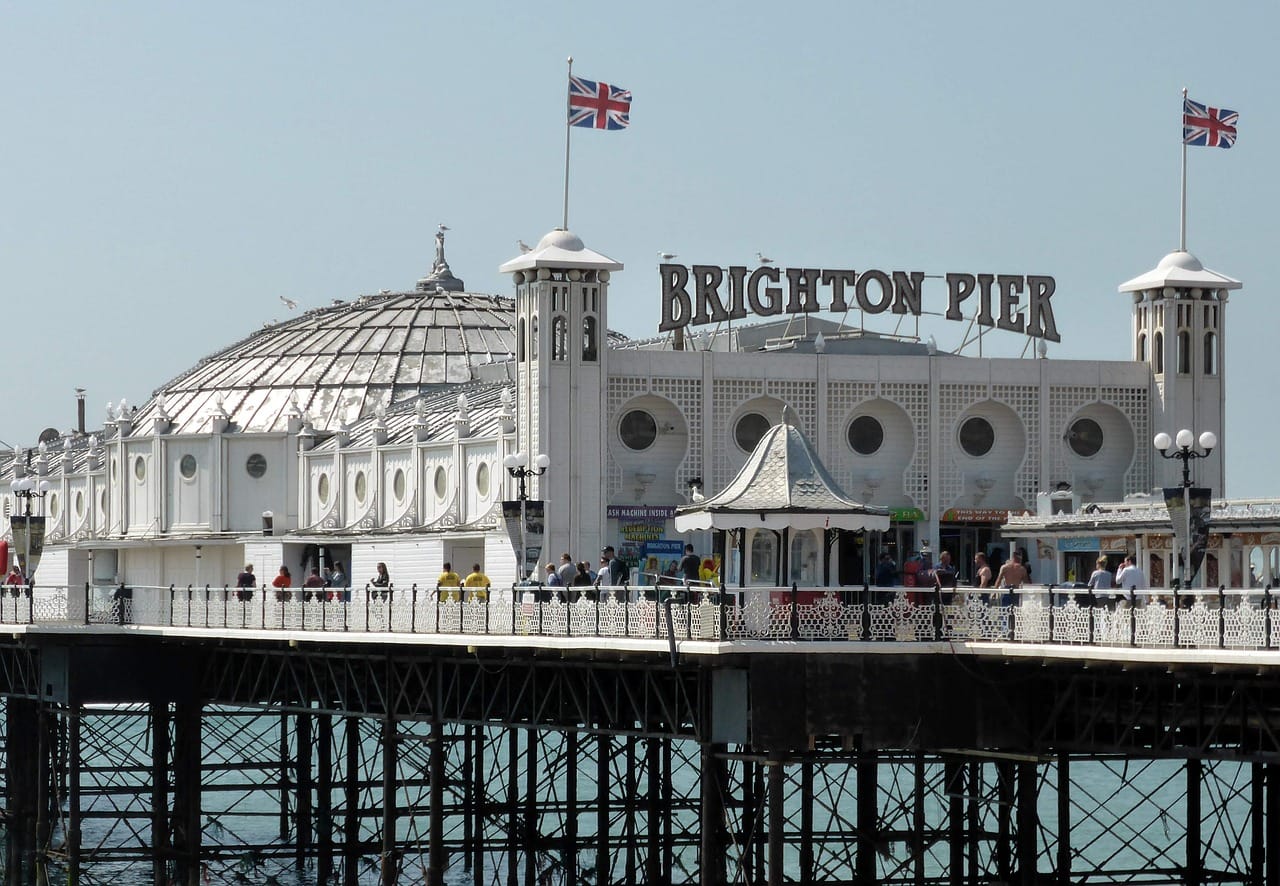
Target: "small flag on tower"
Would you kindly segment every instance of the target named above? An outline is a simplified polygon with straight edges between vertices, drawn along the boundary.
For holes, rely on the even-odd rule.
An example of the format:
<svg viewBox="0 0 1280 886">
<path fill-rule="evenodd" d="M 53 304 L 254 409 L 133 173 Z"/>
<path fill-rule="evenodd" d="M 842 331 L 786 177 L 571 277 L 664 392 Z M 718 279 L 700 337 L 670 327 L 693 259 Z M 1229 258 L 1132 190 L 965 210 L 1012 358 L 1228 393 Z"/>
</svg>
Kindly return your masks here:
<svg viewBox="0 0 1280 886">
<path fill-rule="evenodd" d="M 1229 148 L 1235 143 L 1237 135 L 1238 113 L 1231 110 L 1211 107 L 1194 101 L 1184 96 L 1184 123 L 1183 140 L 1186 145 Z"/>
<path fill-rule="evenodd" d="M 569 94 L 568 123 L 573 126 L 610 130 L 620 130 L 628 127 L 630 106 L 632 97 L 630 91 L 606 83 L 588 80 L 571 74 L 569 78 Z"/>
</svg>

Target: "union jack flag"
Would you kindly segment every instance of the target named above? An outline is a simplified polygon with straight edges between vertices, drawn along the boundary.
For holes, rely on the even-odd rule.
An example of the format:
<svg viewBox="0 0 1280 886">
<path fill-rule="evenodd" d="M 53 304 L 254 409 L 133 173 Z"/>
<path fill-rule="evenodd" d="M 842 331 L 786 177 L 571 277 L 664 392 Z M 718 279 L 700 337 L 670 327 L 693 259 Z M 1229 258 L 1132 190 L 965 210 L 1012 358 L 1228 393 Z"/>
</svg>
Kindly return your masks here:
<svg viewBox="0 0 1280 886">
<path fill-rule="evenodd" d="M 630 91 L 606 83 L 594 81 L 570 75 L 568 121 L 573 126 L 610 130 L 620 130 L 628 127 L 630 106 L 632 97 Z"/>
<path fill-rule="evenodd" d="M 1196 102 L 1184 96 L 1184 127 L 1183 136 L 1184 144 L 1190 145 L 1229 148 L 1236 142 L 1237 133 L 1238 113 L 1231 110 L 1209 107 L 1204 104 Z"/>
</svg>

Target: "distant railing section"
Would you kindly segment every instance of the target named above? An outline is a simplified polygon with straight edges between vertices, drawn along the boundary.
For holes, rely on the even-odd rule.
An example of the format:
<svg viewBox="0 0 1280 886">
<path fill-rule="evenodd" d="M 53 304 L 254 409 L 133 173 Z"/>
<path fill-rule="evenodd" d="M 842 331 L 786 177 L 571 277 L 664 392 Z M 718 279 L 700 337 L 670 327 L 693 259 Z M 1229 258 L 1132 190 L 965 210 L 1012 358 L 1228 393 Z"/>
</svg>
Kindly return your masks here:
<svg viewBox="0 0 1280 886">
<path fill-rule="evenodd" d="M 0 624 L 158 625 L 225 630 L 262 630 L 700 640 L 929 642 L 978 641 L 1194 649 L 1280 649 L 1275 597 L 1270 588 L 1184 592 L 1160 590 L 1091 592 L 1050 586 L 986 592 L 961 588 L 953 592 L 903 588 L 752 588 L 744 589 L 600 587 L 520 587 L 496 589 L 389 587 L 294 589 L 214 587 L 86 586 L 69 593 L 67 587 L 5 588 L 0 598 Z"/>
</svg>

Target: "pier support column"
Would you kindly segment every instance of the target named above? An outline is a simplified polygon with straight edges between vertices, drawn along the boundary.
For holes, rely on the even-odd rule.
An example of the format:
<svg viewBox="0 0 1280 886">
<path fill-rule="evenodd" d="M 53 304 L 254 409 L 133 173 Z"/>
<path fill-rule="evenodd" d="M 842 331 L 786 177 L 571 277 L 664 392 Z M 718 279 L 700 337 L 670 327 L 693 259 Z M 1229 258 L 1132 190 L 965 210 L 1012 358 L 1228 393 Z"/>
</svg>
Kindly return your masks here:
<svg viewBox="0 0 1280 886">
<path fill-rule="evenodd" d="M 611 882 L 611 865 L 609 832 L 610 824 L 610 769 L 611 739 L 607 734 L 601 733 L 598 738 L 597 759 L 597 835 L 596 858 L 596 883 L 602 886 Z"/>
<path fill-rule="evenodd" d="M 1266 798 L 1264 822 L 1265 836 L 1264 840 L 1265 852 L 1265 883 L 1269 886 L 1280 886 L 1280 764 L 1269 763 L 1265 765 L 1265 786 Z"/>
<path fill-rule="evenodd" d="M 35 829 L 33 853 L 36 886 L 49 886 L 48 853 L 50 846 L 50 803 L 51 771 L 50 760 L 52 755 L 51 740 L 53 734 L 48 706 L 41 700 L 37 705 L 37 721 L 35 813 Z"/>
<path fill-rule="evenodd" d="M 332 879 L 334 857 L 332 805 L 333 775 L 333 726 L 332 715 L 319 713 L 316 718 L 317 732 L 317 782 L 316 786 L 317 844 L 317 882 L 328 884 Z"/>
<path fill-rule="evenodd" d="M 308 712 L 297 714 L 295 721 L 296 745 L 295 768 L 296 804 L 294 820 L 295 850 L 295 866 L 302 870 L 312 853 L 312 791 L 313 787 L 312 768 L 312 715 Z"/>
<path fill-rule="evenodd" d="M 431 722 L 431 740 L 429 750 L 429 798 L 428 853 L 426 875 L 426 886 L 443 886 L 445 865 L 444 838 L 444 800 L 445 758 L 446 752 L 443 723 L 436 719 Z"/>
<path fill-rule="evenodd" d="M 1038 789 L 1037 778 L 1037 764 L 1033 762 L 1018 762 L 1017 767 L 1017 828 L 1016 839 L 1017 871 L 1017 882 L 1026 886 L 1037 886 L 1037 841 L 1038 823 L 1037 800 Z"/>
<path fill-rule="evenodd" d="M 66 839 L 67 863 L 67 886 L 79 886 L 81 873 L 81 858 L 82 822 L 80 783 L 82 765 L 81 750 L 81 732 L 82 708 L 76 705 L 70 708 L 67 718 L 67 751 L 68 763 L 67 786 L 68 824 Z M 158 852 L 160 846 L 153 844 Z"/>
<path fill-rule="evenodd" d="M 173 808 L 171 827 L 173 852 L 176 863 L 176 882 L 182 886 L 201 886 L 201 810 L 202 710 L 200 704 L 192 702 L 178 702 L 174 710 Z"/>
<path fill-rule="evenodd" d="M 1186 879 L 1187 886 L 1202 886 L 1204 875 L 1201 828 L 1202 822 L 1201 791 L 1202 787 L 1203 767 L 1202 761 L 1197 759 L 1188 759 L 1186 763 Z"/>
<path fill-rule="evenodd" d="M 485 886 L 484 866 L 485 842 L 485 817 L 488 805 L 487 782 L 485 770 L 486 740 L 487 734 L 483 726 L 468 727 L 470 738 L 468 746 L 471 750 L 470 766 L 468 782 L 470 786 L 468 807 L 465 812 L 468 821 L 472 821 L 473 844 L 471 866 L 473 877 L 473 886 Z"/>
<path fill-rule="evenodd" d="M 944 792 L 947 801 L 949 864 L 948 881 L 951 886 L 964 886 L 965 836 L 965 771 L 963 763 L 947 759 L 943 764 L 944 772 Z"/>
<path fill-rule="evenodd" d="M 722 771 L 723 765 L 716 753 L 725 751 L 725 746 L 707 743 L 701 746 L 700 787 L 701 811 L 700 819 L 701 841 L 700 875 L 699 886 L 722 886 L 725 882 L 725 812 L 723 800 L 724 780 Z"/>
<path fill-rule="evenodd" d="M 382 751 L 382 799 L 381 886 L 395 886 L 399 882 L 398 859 L 396 843 L 397 815 L 396 803 L 397 797 L 397 725 L 389 713 L 382 723 L 381 747 Z"/>
<path fill-rule="evenodd" d="M 765 765 L 767 773 L 768 821 L 768 881 L 768 886 L 782 886 L 785 879 L 784 865 L 784 834 L 785 814 L 784 803 L 785 771 L 782 759 L 772 758 Z"/>
<path fill-rule="evenodd" d="M 565 780 L 566 810 L 564 840 L 561 852 L 561 860 L 564 871 L 564 882 L 575 884 L 578 880 L 578 826 L 579 804 L 578 798 L 579 784 L 578 779 L 580 743 L 580 734 L 575 730 L 566 734 L 567 765 L 565 769 Z"/>
<path fill-rule="evenodd" d="M 154 886 L 168 886 L 170 880 L 168 870 L 170 851 L 170 836 L 174 824 L 170 821 L 169 784 L 170 760 L 171 752 L 169 707 L 167 703 L 152 703 L 149 708 L 152 746 L 151 789 L 151 808 L 152 878 Z"/>
<path fill-rule="evenodd" d="M 360 833 L 360 757 L 361 743 L 359 717 L 347 716 L 344 720 L 344 739 L 345 743 L 344 766 L 344 807 L 343 886 L 359 886 Z"/>
<path fill-rule="evenodd" d="M 6 700 L 6 810 L 10 819 L 6 834 L 6 886 L 23 886 L 35 877 L 31 867 L 33 812 L 31 792 L 34 781 L 32 771 L 34 767 L 35 703 L 27 699 L 11 697 Z"/>
<path fill-rule="evenodd" d="M 857 801 L 857 836 L 856 881 L 862 886 L 870 886 L 876 882 L 876 834 L 878 827 L 878 761 L 874 751 L 861 750 L 858 754 L 856 777 Z"/>
<path fill-rule="evenodd" d="M 1057 767 L 1057 815 L 1058 819 L 1057 856 L 1057 882 L 1065 886 L 1071 885 L 1072 853 L 1071 837 L 1072 829 L 1070 768 L 1070 759 L 1068 754 L 1063 753 L 1058 756 Z"/>
<path fill-rule="evenodd" d="M 1007 883 L 1011 881 L 1013 867 L 1011 851 L 1012 843 L 1012 818 L 1011 811 L 1014 807 L 1015 801 L 1014 785 L 1015 781 L 1014 765 L 1010 761 L 1000 760 L 996 764 L 998 782 L 997 791 L 999 800 L 997 810 L 996 874 L 999 880 Z"/>
</svg>

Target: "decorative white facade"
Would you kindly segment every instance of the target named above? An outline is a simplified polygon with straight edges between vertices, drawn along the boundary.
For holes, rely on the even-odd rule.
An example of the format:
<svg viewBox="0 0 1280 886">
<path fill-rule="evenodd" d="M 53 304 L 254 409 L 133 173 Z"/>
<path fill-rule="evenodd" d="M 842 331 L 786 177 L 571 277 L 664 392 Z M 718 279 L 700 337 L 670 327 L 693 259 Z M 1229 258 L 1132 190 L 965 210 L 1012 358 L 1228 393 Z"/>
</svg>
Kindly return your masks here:
<svg viewBox="0 0 1280 886">
<path fill-rule="evenodd" d="M 99 430 L 72 434 L 0 457 L 4 480 L 27 474 L 46 479 L 47 546 L 36 583 L 227 584 L 247 561 L 265 581 L 286 563 L 299 583 L 321 547 L 360 585 L 385 561 L 396 585 L 432 585 L 446 560 L 463 573 L 479 562 L 497 586 L 516 581 L 516 561 L 501 506 L 517 494 L 502 460 L 517 452 L 550 456 L 549 470 L 529 480 L 529 497 L 546 502 L 545 562 L 565 551 L 595 564 L 602 544 L 642 554 L 635 527 L 609 509 L 642 506 L 656 514 L 644 535 L 683 540 L 663 515 L 698 491 L 713 493 L 734 477 L 765 430 L 786 413 L 814 444 L 823 463 L 851 498 L 893 510 L 893 528 L 879 541 L 899 559 L 920 547 L 949 548 L 964 573 L 974 551 L 1000 545 L 1006 512 L 1036 511 L 1038 500 L 1068 485 L 1077 504 L 1119 500 L 1177 480 L 1150 446 L 1153 433 L 1185 427 L 1222 430 L 1225 398 L 1223 355 L 1227 293 L 1240 283 L 1206 270 L 1188 253 L 1176 253 L 1120 289 L 1132 295 L 1132 359 L 1108 361 L 977 358 L 940 353 L 930 344 L 878 336 L 817 318 L 741 325 L 695 335 L 632 342 L 608 331 L 609 276 L 623 268 L 567 231 L 553 231 L 533 250 L 502 266 L 513 277 L 514 299 L 464 293 L 444 261 L 441 234 L 433 272 L 413 292 L 383 293 L 321 308 L 265 329 L 203 360 L 137 408 L 113 407 Z M 799 544 L 831 551 L 830 582 L 861 583 L 865 566 L 860 540 L 816 534 Z M 1223 448 L 1195 464 L 1197 482 L 1223 490 Z M 704 554 L 711 539 L 690 538 Z"/>
</svg>

